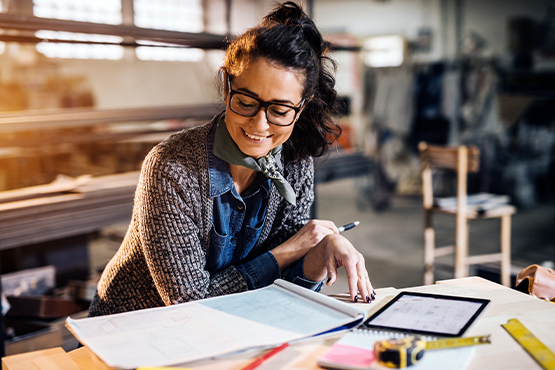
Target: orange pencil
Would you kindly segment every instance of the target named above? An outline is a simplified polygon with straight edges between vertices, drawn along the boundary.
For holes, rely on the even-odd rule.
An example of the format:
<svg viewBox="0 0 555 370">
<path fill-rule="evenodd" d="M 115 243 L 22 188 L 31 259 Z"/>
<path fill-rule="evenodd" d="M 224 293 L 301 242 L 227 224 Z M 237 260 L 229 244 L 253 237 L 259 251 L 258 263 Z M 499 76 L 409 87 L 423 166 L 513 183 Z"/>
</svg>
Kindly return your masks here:
<svg viewBox="0 0 555 370">
<path fill-rule="evenodd" d="M 265 361 L 271 357 L 275 355 L 290 345 L 286 342 L 278 347 L 276 347 L 263 355 L 257 358 L 246 366 L 241 369 L 242 370 L 252 370 L 256 368 L 262 364 Z"/>
</svg>

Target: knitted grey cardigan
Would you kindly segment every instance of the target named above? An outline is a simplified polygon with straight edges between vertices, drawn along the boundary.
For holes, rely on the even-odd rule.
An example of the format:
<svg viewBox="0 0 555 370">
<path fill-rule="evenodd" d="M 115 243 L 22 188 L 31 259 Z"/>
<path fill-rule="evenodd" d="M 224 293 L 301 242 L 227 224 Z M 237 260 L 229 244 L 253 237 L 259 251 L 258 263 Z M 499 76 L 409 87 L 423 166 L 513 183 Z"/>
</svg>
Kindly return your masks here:
<svg viewBox="0 0 555 370">
<path fill-rule="evenodd" d="M 102 275 L 89 310 L 89 317 L 174 304 L 247 290 L 247 285 L 241 273 L 233 265 L 212 275 L 205 268 L 209 250 L 212 221 L 213 201 L 210 197 L 207 154 L 207 136 L 220 116 L 216 117 L 208 123 L 172 135 L 152 149 L 145 159 L 136 192 L 132 219 L 126 235 L 118 251 L 106 267 Z M 295 234 L 309 219 L 309 210 L 314 198 L 314 172 L 312 158 L 299 161 L 287 159 L 287 152 L 282 155 L 284 176 L 294 188 L 297 198 L 296 207 L 285 201 L 272 184 L 264 225 L 259 239 L 251 252 L 255 257 L 274 248 Z"/>
</svg>

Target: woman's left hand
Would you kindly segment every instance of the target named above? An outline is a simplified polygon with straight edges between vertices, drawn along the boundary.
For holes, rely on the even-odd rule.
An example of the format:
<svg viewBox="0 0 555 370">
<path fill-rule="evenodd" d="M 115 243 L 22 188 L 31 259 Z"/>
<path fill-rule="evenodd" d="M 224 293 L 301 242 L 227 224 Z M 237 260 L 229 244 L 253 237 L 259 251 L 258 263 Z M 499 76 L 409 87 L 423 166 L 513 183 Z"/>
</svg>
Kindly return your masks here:
<svg viewBox="0 0 555 370">
<path fill-rule="evenodd" d="M 350 294 L 353 302 L 358 302 L 357 293 L 359 293 L 365 301 L 369 303 L 375 299 L 375 294 L 366 269 L 364 258 L 347 239 L 340 235 L 336 234 L 328 234 L 305 256 L 304 263 L 304 273 L 306 278 L 313 281 L 318 281 L 323 279 L 327 276 L 327 285 L 330 286 L 337 280 L 337 269 L 342 266 L 346 269 Z"/>
</svg>

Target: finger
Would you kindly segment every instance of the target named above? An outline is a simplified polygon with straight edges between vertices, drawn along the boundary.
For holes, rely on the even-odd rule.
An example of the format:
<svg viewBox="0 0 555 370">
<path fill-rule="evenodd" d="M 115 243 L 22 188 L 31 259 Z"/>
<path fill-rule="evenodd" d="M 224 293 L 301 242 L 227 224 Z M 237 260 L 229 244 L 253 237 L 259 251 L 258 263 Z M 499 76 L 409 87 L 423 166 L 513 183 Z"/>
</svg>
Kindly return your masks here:
<svg viewBox="0 0 555 370">
<path fill-rule="evenodd" d="M 327 220 L 321 220 L 313 219 L 314 223 L 318 225 L 322 228 L 324 233 L 328 234 L 329 233 L 339 233 L 338 229 L 334 222 Z"/>
<path fill-rule="evenodd" d="M 358 278 L 358 289 L 360 293 L 361 296 L 366 303 L 371 303 L 373 299 L 372 300 L 372 295 L 369 289 L 367 284 L 368 280 L 368 278 L 364 276 L 364 274 L 359 273 Z"/>
<path fill-rule="evenodd" d="M 358 300 L 357 295 L 358 297 L 358 282 L 359 278 L 357 272 L 356 264 L 354 263 L 349 262 L 344 265 L 347 274 L 349 290 L 352 301 L 356 303 Z"/>
<path fill-rule="evenodd" d="M 373 300 L 375 300 L 376 296 L 376 292 L 373 286 L 369 277 L 367 277 L 368 281 L 367 283 L 370 294 L 370 298 Z"/>
<path fill-rule="evenodd" d="M 368 275 L 365 265 L 364 257 L 360 254 L 356 265 L 358 278 L 358 288 L 360 293 L 363 298 L 367 303 L 371 303 L 375 299 L 375 295 L 372 288 Z"/>
<path fill-rule="evenodd" d="M 357 282 L 358 290 L 361 296 L 365 302 L 370 303 L 375 299 L 375 293 L 373 289 L 366 269 L 365 262 L 363 255 L 356 251 L 356 260 Z"/>
<path fill-rule="evenodd" d="M 326 258 L 325 263 L 327 271 L 327 278 L 326 285 L 329 286 L 333 285 L 337 278 L 337 270 L 334 259 L 333 257 L 329 258 Z"/>
<path fill-rule="evenodd" d="M 326 284 L 328 286 L 332 286 L 336 280 L 337 279 L 337 275 L 335 271 L 329 271 L 328 269 L 328 274 Z"/>
<path fill-rule="evenodd" d="M 339 230 L 338 226 L 333 222 L 332 221 L 330 226 L 329 224 L 331 230 L 332 230 L 334 234 L 338 234 L 340 233 Z"/>
<path fill-rule="evenodd" d="M 372 301 L 375 300 L 376 294 L 368 274 L 365 263 L 364 256 L 363 257 L 361 253 L 360 267 L 364 272 L 365 279 L 364 280 L 366 286 L 369 294 L 369 296 Z"/>
<path fill-rule="evenodd" d="M 368 276 L 366 276 L 365 281 L 364 283 L 367 288 L 368 294 L 369 299 L 370 297 L 370 301 L 374 301 L 376 297 L 376 293 Z"/>
<path fill-rule="evenodd" d="M 376 299 L 376 293 L 368 276 L 367 279 L 367 284 L 368 288 L 369 296 L 372 302 L 373 301 Z"/>
</svg>

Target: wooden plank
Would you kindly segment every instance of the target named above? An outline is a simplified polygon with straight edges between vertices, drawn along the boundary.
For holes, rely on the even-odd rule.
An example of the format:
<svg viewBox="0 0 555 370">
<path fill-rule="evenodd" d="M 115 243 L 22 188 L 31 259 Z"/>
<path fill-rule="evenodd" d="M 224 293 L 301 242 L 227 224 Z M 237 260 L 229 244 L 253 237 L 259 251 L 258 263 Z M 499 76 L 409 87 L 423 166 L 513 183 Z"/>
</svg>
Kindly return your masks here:
<svg viewBox="0 0 555 370">
<path fill-rule="evenodd" d="M 48 184 L 28 187 L 19 189 L 0 192 L 0 203 L 4 203 L 47 196 L 56 195 L 73 191 L 92 178 L 90 175 L 84 175 L 77 178 L 71 178 L 64 176 L 60 176 L 54 181 Z"/>
<path fill-rule="evenodd" d="M 501 258 L 501 280 L 502 284 L 506 286 L 510 286 L 510 275 L 511 265 L 510 261 L 511 257 L 511 215 L 505 215 L 501 217 L 500 224 L 500 245 L 502 257 Z"/>
<path fill-rule="evenodd" d="M 69 352 L 68 354 L 79 366 L 80 370 L 114 370 L 116 369 L 108 366 L 97 356 L 87 347 L 82 347 Z"/>
<path fill-rule="evenodd" d="M 493 254 L 488 254 L 474 255 L 467 257 L 466 262 L 467 265 L 480 264 L 492 262 L 500 262 L 502 259 L 502 253 L 491 253 Z"/>
<path fill-rule="evenodd" d="M 45 129 L 74 128 L 78 127 L 93 126 L 99 124 L 144 121 L 155 121 L 167 119 L 205 118 L 210 118 L 222 111 L 223 107 L 221 104 L 197 104 L 199 105 L 154 107 L 136 108 L 114 109 L 88 109 L 80 108 L 60 110 L 52 113 L 34 114 L 25 113 L 7 114 L 0 115 L 0 132 L 12 132 Z"/>
<path fill-rule="evenodd" d="M 44 196 L 4 203 L 0 203 L 0 249 L 6 249 L 90 233 L 107 226 L 122 222 L 128 222 L 131 218 L 135 192 L 139 176 L 139 171 L 105 176 L 93 178 L 74 189 L 74 192 L 60 195 Z"/>
<path fill-rule="evenodd" d="M 94 212 L 85 211 L 81 212 L 53 218 L 45 222 L 37 222 L 29 224 L 29 228 L 19 228 L 13 233 L 6 234 L 2 231 L 0 237 L 0 249 L 5 249 L 25 245 L 38 243 L 50 240 L 54 240 L 76 235 L 81 235 L 93 232 L 103 227 L 131 220 L 133 202 L 129 202 L 126 208 L 119 204 L 104 207 Z"/>
<path fill-rule="evenodd" d="M 516 207 L 509 205 L 503 205 L 496 208 L 487 211 L 483 213 L 475 209 L 467 210 L 466 215 L 467 220 L 477 219 L 481 219 L 496 218 L 500 217 L 504 215 L 511 215 L 516 213 Z M 434 212 L 451 215 L 456 215 L 456 209 L 447 209 L 436 206 L 432 208 Z"/>
<path fill-rule="evenodd" d="M 4 357 L 2 359 L 2 370 L 27 370 L 31 369 L 42 370 L 79 370 L 81 369 L 63 349 L 62 347 L 58 347 L 49 349 L 30 352 Z"/>
<path fill-rule="evenodd" d="M 436 257 L 444 256 L 452 254 L 456 253 L 455 252 L 455 247 L 454 245 L 450 245 L 450 246 L 439 247 L 435 249 L 433 255 Z"/>
</svg>

